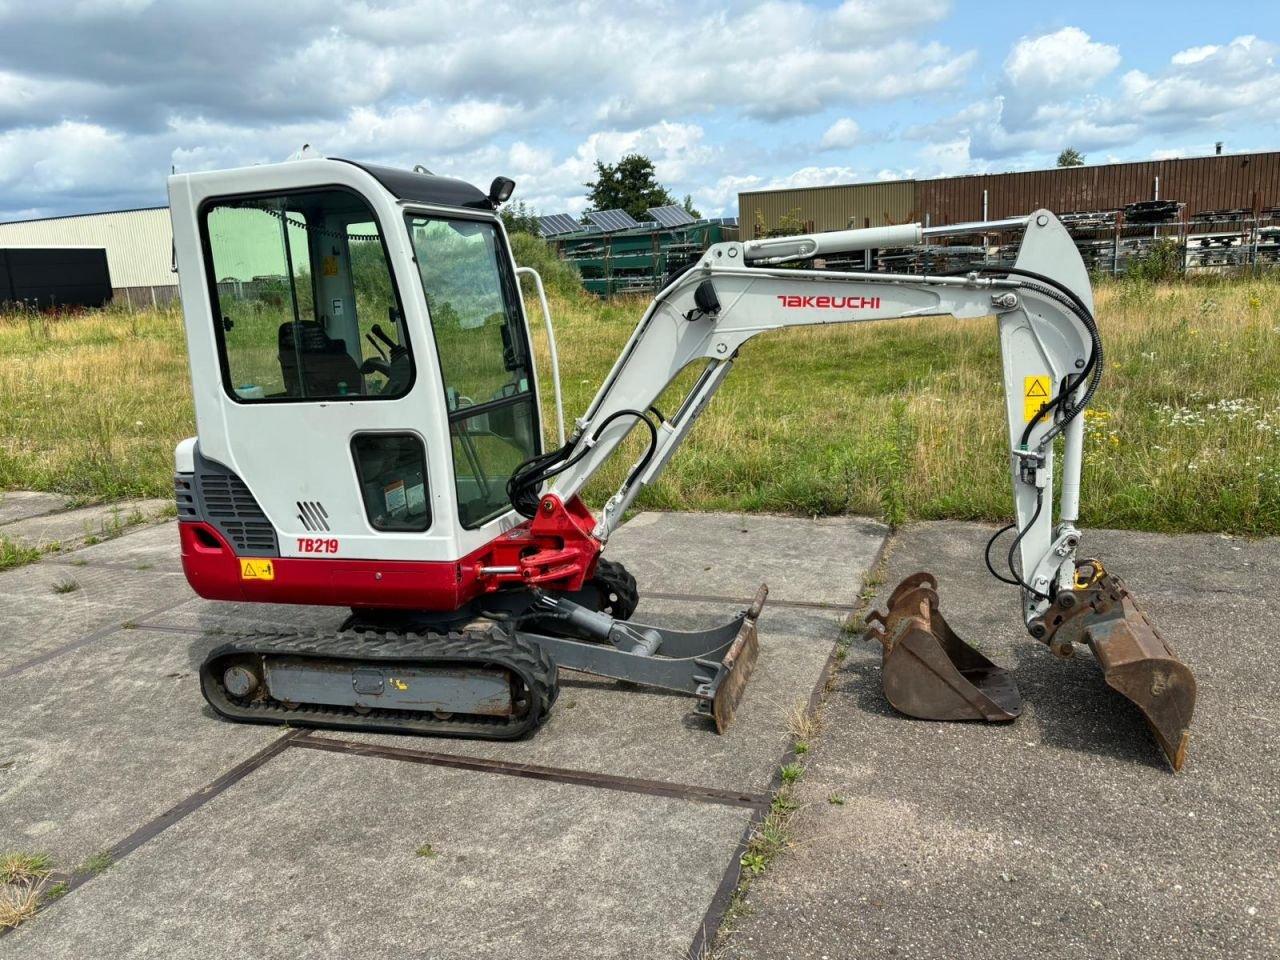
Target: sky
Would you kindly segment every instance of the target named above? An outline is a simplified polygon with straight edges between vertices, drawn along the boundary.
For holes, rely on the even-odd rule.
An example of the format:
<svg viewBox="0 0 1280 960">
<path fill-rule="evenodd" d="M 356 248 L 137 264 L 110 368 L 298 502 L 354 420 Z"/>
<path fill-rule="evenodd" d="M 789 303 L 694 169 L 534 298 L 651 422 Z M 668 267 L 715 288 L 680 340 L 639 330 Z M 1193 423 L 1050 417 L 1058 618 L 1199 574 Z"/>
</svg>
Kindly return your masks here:
<svg viewBox="0 0 1280 960">
<path fill-rule="evenodd" d="M 773 0 L 560 2 L 484 0 L 217 0 L 0 0 L 0 221 L 163 205 L 169 169 L 185 172 L 284 161 L 305 142 L 324 155 L 410 167 L 415 164 L 486 187 L 496 174 L 514 178 L 517 198 L 544 214 L 582 211 L 596 164 L 638 152 L 654 161 L 659 182 L 709 216 L 735 216 L 739 191 L 1049 167 L 1068 145 L 1098 163 L 1211 154 L 1218 140 L 1228 153 L 1280 149 L 1280 1 L 1122 0 L 1045 3 L 1032 0 Z"/>
</svg>

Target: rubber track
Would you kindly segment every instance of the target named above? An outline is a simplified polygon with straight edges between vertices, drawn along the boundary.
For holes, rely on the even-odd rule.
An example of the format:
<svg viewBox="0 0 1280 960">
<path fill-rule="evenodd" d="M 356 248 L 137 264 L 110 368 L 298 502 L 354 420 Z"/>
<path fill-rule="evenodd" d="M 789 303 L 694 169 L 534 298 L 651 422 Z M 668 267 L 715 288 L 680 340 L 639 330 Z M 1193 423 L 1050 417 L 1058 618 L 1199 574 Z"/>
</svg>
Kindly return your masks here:
<svg viewBox="0 0 1280 960">
<path fill-rule="evenodd" d="M 214 711 L 227 718 L 241 722 L 380 732 L 506 740 L 517 738 L 541 725 L 558 695 L 557 667 L 544 649 L 492 625 L 486 629 L 436 634 L 399 633 L 388 631 L 324 633 L 286 632 L 258 634 L 238 638 L 215 649 L 206 658 L 200 669 L 201 690 Z M 373 710 L 362 714 L 349 707 L 303 703 L 291 709 L 275 699 L 245 701 L 232 697 L 221 683 L 225 658 L 245 656 L 302 656 L 372 665 L 395 663 L 421 668 L 498 666 L 518 676 L 531 697 L 531 707 L 522 717 L 496 718 L 460 715 L 442 720 L 429 713 L 395 709 Z"/>
</svg>

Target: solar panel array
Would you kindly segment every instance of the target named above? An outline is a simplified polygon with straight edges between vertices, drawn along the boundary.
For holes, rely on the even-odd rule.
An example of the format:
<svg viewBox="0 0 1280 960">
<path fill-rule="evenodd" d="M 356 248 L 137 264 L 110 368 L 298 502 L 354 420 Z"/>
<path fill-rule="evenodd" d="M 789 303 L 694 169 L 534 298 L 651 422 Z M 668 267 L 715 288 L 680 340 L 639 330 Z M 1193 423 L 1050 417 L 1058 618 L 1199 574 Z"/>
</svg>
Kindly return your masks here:
<svg viewBox="0 0 1280 960">
<path fill-rule="evenodd" d="M 630 229 L 638 226 L 638 222 L 624 210 L 616 209 L 615 210 L 595 211 L 585 215 L 595 224 L 599 226 L 606 232 L 612 232 Z"/>
<path fill-rule="evenodd" d="M 539 217 L 539 232 L 542 237 L 546 237 L 579 231 L 583 228 L 573 217 L 567 214 L 556 214 Z"/>
<path fill-rule="evenodd" d="M 682 206 L 674 205 L 646 209 L 646 214 L 651 220 L 655 221 L 663 227 L 672 228 L 694 223 L 695 219 Z"/>
</svg>

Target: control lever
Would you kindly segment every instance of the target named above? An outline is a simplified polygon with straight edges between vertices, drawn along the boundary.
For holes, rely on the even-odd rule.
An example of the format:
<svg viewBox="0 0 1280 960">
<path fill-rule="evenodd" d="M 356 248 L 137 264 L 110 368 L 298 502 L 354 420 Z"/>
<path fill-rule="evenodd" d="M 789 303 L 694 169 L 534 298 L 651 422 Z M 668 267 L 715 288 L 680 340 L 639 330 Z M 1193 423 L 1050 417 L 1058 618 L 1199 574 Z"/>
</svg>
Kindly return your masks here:
<svg viewBox="0 0 1280 960">
<path fill-rule="evenodd" d="M 366 338 L 384 361 L 388 361 L 388 356 L 381 346 L 371 334 L 366 333 Z"/>
</svg>

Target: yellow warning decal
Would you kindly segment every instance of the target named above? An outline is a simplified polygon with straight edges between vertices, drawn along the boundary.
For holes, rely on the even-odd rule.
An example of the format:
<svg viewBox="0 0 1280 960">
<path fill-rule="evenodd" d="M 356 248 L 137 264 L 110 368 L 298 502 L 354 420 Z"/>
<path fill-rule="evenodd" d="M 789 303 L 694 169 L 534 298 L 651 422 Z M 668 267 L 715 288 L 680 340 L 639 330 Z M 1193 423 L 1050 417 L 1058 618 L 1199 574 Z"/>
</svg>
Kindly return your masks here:
<svg viewBox="0 0 1280 960">
<path fill-rule="evenodd" d="M 259 580 L 270 581 L 275 579 L 275 570 L 273 561 L 269 559 L 241 559 L 241 580 Z"/>
<path fill-rule="evenodd" d="M 1051 378 L 1047 376 L 1026 376 L 1024 380 L 1024 422 L 1031 422 L 1044 404 L 1050 399 L 1050 392 Z"/>
</svg>

